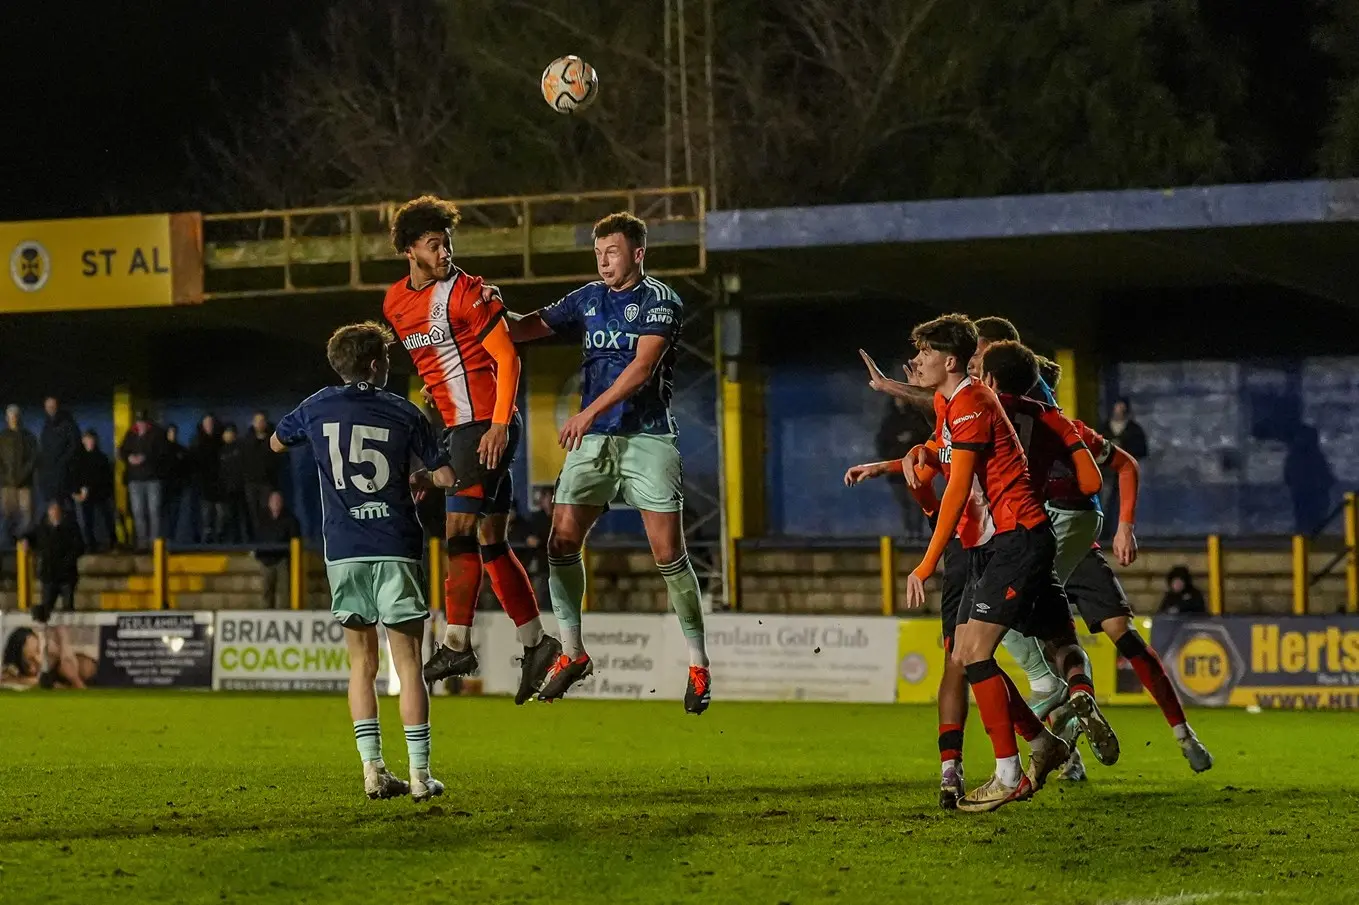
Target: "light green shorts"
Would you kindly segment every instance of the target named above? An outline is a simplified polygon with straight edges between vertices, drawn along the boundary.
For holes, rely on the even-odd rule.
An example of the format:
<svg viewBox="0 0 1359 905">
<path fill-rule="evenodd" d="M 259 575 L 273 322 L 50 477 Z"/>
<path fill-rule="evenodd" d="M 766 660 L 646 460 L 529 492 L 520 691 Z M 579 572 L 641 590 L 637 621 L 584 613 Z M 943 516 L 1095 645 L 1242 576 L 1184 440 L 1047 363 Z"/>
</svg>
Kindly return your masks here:
<svg viewBox="0 0 1359 905">
<path fill-rule="evenodd" d="M 1087 554 L 1098 537 L 1103 524 L 1103 517 L 1100 512 L 1092 510 L 1068 510 L 1045 505 L 1056 539 L 1056 552 L 1054 567 L 1059 582 L 1065 585 L 1076 567 Z"/>
<path fill-rule="evenodd" d="M 582 438 L 581 446 L 567 454 L 554 495 L 554 502 L 570 505 L 607 506 L 621 495 L 626 504 L 640 510 L 655 512 L 678 512 L 683 510 L 683 472 L 682 461 L 673 435 L 632 434 L 619 436 L 590 434 Z"/>
<path fill-rule="evenodd" d="M 405 560 L 352 560 L 325 565 L 332 598 L 332 614 L 347 627 L 354 628 L 374 625 L 379 622 L 389 626 L 429 618 L 423 565 Z"/>
</svg>

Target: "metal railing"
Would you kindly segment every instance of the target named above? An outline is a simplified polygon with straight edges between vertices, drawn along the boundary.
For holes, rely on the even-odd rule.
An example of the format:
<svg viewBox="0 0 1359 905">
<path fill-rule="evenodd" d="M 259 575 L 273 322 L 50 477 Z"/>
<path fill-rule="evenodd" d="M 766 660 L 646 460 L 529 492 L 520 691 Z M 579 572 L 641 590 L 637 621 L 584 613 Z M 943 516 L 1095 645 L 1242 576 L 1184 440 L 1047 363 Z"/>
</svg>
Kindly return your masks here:
<svg viewBox="0 0 1359 905">
<path fill-rule="evenodd" d="M 606 214 L 624 209 L 648 221 L 648 271 L 657 276 L 697 275 L 706 272 L 705 189 L 694 186 L 497 197 L 455 200 L 463 216 L 453 242 L 458 260 L 475 259 L 482 275 L 504 285 L 595 280 L 594 269 L 580 266 L 592 245 L 592 224 Z M 390 243 L 391 224 L 399 203 L 385 203 L 215 214 L 203 216 L 205 298 L 212 300 L 386 289 L 405 265 Z"/>
</svg>

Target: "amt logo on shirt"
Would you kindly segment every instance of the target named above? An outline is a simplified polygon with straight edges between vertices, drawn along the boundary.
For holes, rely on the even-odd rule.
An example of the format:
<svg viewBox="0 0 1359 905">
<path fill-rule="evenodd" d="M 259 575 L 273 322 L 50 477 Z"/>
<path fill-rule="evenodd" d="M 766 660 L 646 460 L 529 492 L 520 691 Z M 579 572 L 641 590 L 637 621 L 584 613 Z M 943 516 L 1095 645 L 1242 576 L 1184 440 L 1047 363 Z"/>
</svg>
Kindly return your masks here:
<svg viewBox="0 0 1359 905">
<path fill-rule="evenodd" d="M 596 330 L 585 332 L 584 337 L 586 350 L 592 349 L 635 350 L 636 345 L 639 335 L 615 330 Z"/>
<path fill-rule="evenodd" d="M 390 516 L 390 509 L 387 503 L 375 501 L 370 501 L 349 509 L 350 516 L 358 520 L 369 520 L 386 518 Z"/>
</svg>

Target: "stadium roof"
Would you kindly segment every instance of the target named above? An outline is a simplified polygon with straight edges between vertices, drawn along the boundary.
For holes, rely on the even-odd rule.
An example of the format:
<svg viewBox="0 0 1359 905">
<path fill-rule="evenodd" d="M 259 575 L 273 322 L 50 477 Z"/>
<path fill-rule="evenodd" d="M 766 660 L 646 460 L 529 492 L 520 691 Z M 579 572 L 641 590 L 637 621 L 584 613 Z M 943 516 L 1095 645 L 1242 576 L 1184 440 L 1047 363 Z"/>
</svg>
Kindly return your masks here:
<svg viewBox="0 0 1359 905">
<path fill-rule="evenodd" d="M 1329 300 L 1359 304 L 1359 281 L 1353 279 L 1355 251 L 1359 246 L 1359 179 L 1220 186 L 710 212 L 706 222 L 707 246 L 714 267 L 740 271 L 748 297 L 872 290 L 917 296 L 959 298 L 978 293 L 1052 291 L 1097 295 L 1111 291 L 1217 285 L 1278 285 Z"/>
</svg>

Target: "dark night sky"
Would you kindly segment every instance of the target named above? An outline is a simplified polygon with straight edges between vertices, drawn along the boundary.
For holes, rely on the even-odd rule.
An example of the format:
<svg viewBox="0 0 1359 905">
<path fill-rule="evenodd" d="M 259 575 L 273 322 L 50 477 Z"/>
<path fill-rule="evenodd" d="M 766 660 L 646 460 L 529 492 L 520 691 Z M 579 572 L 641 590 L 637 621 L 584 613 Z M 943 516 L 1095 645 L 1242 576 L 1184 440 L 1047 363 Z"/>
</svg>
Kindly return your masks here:
<svg viewBox="0 0 1359 905">
<path fill-rule="evenodd" d="M 248 114 L 287 61 L 289 32 L 317 27 L 327 5 L 316 0 L 233 0 L 228 4 L 203 0 L 174 0 L 170 2 L 90 4 L 90 13 L 82 15 L 83 5 L 33 4 L 6 22 L 6 50 L 0 57 L 0 82 L 5 88 L 7 114 L 0 135 L 0 221 L 108 213 L 113 202 L 121 212 L 163 210 L 193 201 L 184 195 L 185 146 L 199 131 Z"/>
<path fill-rule="evenodd" d="M 219 131 L 234 118 L 248 117 L 287 66 L 290 33 L 314 34 L 334 0 L 172 0 L 155 3 L 116 1 L 94 5 L 34 4 L 6 21 L 7 47 L 0 57 L 0 77 L 8 107 L 0 140 L 0 221 L 201 208 L 187 175 L 190 145 L 206 130 Z M 1233 0 L 1201 0 L 1201 9 L 1216 39 L 1238 47 L 1249 65 L 1251 102 L 1244 121 L 1273 139 L 1257 178 L 1300 178 L 1312 172 L 1314 148 L 1327 105 L 1326 72 L 1309 41 L 1317 11 L 1310 4 L 1273 0 L 1256 15 L 1245 15 Z"/>
</svg>

